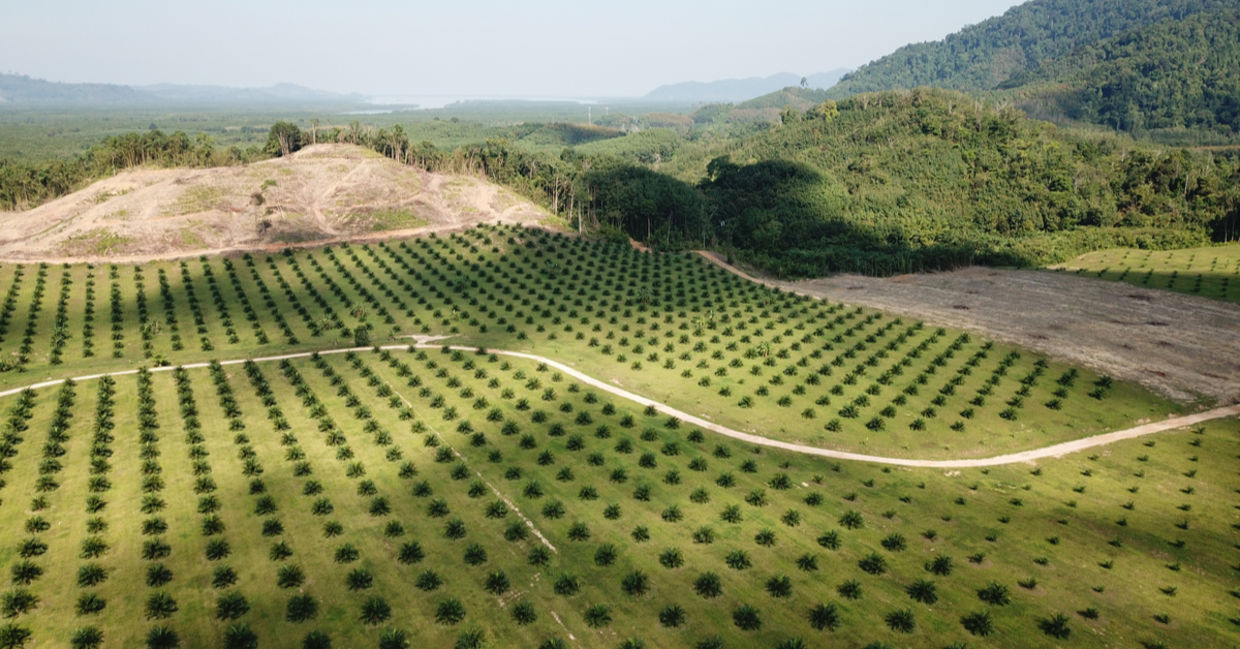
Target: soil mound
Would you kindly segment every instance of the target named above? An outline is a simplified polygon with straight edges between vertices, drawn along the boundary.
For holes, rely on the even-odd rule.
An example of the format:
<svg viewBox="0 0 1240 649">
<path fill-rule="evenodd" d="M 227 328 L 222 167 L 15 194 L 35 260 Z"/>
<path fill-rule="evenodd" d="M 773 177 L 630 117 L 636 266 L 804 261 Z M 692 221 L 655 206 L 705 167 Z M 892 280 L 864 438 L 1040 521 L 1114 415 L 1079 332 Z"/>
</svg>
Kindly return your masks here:
<svg viewBox="0 0 1240 649">
<path fill-rule="evenodd" d="M 474 177 L 430 173 L 402 165 L 364 148 L 350 145 L 328 144 L 308 147 L 291 156 L 242 166 L 201 169 L 134 169 L 97 182 L 87 188 L 25 212 L 0 214 L 0 259 L 57 261 L 134 261 L 237 250 L 272 249 L 345 240 L 371 239 L 466 227 L 484 222 L 536 224 L 549 216 L 543 209 L 499 186 Z"/>
</svg>

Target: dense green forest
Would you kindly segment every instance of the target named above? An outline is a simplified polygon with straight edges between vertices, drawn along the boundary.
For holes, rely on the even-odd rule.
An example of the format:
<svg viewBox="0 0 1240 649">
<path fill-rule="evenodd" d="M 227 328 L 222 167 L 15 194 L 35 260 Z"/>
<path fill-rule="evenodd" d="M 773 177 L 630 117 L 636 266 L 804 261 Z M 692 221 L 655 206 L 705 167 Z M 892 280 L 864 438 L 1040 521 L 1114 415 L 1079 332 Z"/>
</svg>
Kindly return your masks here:
<svg viewBox="0 0 1240 649">
<path fill-rule="evenodd" d="M 1034 70 L 1018 73 L 1000 87 L 1012 90 L 1028 114 L 1052 117 L 1063 115 L 1076 120 L 1102 124 L 1135 134 L 1158 129 L 1203 129 L 1230 135 L 1240 133 L 1240 5 L 1225 9 L 1198 13 L 1181 20 L 1164 21 L 1099 43 L 1084 46 L 1069 55 Z"/>
<path fill-rule="evenodd" d="M 1056 120 L 1077 120 L 1144 135 L 1157 128 L 1168 142 L 1235 142 L 1237 130 L 1237 80 L 1240 76 L 1240 40 L 1237 36 L 1237 2 L 1231 0 L 1031 0 L 999 16 L 965 28 L 939 41 L 908 45 L 849 74 L 826 94 L 837 99 L 860 93 L 927 86 L 983 93 L 1014 100 L 1033 117 Z"/>
<path fill-rule="evenodd" d="M 931 86 L 967 91 L 993 89 L 1018 72 L 1034 69 L 1043 63 L 1071 53 L 1076 49 L 1164 20 L 1181 20 L 1195 13 L 1217 8 L 1235 7 L 1233 0 L 1033 0 L 1010 9 L 1004 14 L 965 28 L 939 41 L 908 45 L 845 76 L 829 93 L 836 98 L 864 92 Z"/>
</svg>

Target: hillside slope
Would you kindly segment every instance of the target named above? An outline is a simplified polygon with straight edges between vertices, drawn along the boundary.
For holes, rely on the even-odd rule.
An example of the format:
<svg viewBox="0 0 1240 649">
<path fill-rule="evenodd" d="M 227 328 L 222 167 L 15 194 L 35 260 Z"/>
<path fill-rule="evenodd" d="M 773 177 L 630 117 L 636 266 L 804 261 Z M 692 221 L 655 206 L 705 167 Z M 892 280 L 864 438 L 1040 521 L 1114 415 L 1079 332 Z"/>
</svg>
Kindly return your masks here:
<svg viewBox="0 0 1240 649">
<path fill-rule="evenodd" d="M 1182 20 L 1167 20 L 1099 43 L 1085 46 L 1036 70 L 1019 73 L 1003 84 L 1026 112 L 1034 116 L 1056 119 L 1062 117 L 1100 124 L 1137 134 L 1150 130 L 1195 128 L 1230 134 L 1240 130 L 1240 2 L 1230 8 L 1199 13 Z"/>
<path fill-rule="evenodd" d="M 1235 6 L 1235 0 L 1033 0 L 1011 9 L 1002 15 L 965 28 L 939 41 L 908 45 L 847 75 L 830 92 L 834 98 L 866 92 L 930 86 L 967 91 L 994 89 L 1015 74 L 1036 68 L 1045 62 L 1064 56 L 1078 48 L 1165 20 L 1182 20 L 1198 12 Z"/>
<path fill-rule="evenodd" d="M 0 259 L 138 259 L 181 256 L 210 251 L 261 248 L 461 227 L 483 222 L 535 223 L 547 215 L 541 208 L 498 186 L 467 176 L 429 173 L 394 162 L 362 147 L 335 144 L 311 146 L 291 156 L 242 166 L 201 169 L 135 169 L 98 182 L 82 190 L 24 212 L 0 213 Z"/>
<path fill-rule="evenodd" d="M 1191 244 L 1222 236 L 1237 215 L 1240 197 L 1236 190 L 1239 169 L 1235 163 L 1203 154 L 1135 144 L 1118 137 L 1080 134 L 1026 118 L 1014 109 L 994 107 L 960 93 L 931 89 L 861 95 L 820 110 L 789 114 L 781 125 L 744 137 L 684 150 L 662 164 L 659 171 L 700 187 L 715 227 L 714 237 L 754 263 L 779 274 L 810 275 L 843 271 L 885 274 L 979 263 L 1023 265 L 1056 261 L 1094 248 L 1136 244 L 1155 248 Z"/>
</svg>

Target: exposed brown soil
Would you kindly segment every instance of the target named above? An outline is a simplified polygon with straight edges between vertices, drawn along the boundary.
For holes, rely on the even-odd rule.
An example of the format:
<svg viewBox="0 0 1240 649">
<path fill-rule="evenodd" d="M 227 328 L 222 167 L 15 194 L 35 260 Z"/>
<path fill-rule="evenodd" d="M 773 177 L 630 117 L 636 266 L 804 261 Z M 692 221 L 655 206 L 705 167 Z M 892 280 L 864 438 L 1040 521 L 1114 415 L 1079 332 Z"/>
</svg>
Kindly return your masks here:
<svg viewBox="0 0 1240 649">
<path fill-rule="evenodd" d="M 0 260 L 81 261 L 137 261 L 240 250 L 269 249 L 349 240 L 370 239 L 462 228 L 485 222 L 536 224 L 547 217 L 546 211 L 505 189 L 475 177 L 429 173 L 399 164 L 362 147 L 332 144 L 308 147 L 291 156 L 242 166 L 205 169 L 135 169 L 95 183 L 87 188 L 25 212 L 0 213 Z"/>
<path fill-rule="evenodd" d="M 1202 396 L 1220 403 L 1240 403 L 1240 305 L 1161 290 L 1135 288 L 1128 284 L 1042 271 L 998 269 L 975 267 L 955 271 L 882 278 L 848 275 L 792 282 L 767 279 L 739 271 L 706 252 L 705 257 L 752 280 L 799 293 L 846 303 L 859 304 L 920 318 L 938 324 L 971 330 L 1144 385 L 1177 400 L 1190 401 Z"/>
</svg>

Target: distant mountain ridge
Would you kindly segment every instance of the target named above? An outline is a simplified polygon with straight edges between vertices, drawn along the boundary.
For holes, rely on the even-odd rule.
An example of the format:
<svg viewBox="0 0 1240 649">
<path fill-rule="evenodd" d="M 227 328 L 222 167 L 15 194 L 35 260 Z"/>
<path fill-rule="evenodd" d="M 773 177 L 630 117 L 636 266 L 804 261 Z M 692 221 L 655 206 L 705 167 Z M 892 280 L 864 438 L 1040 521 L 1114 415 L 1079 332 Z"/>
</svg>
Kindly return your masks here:
<svg viewBox="0 0 1240 649">
<path fill-rule="evenodd" d="M 58 106 L 81 107 L 104 107 L 179 105 L 210 105 L 263 104 L 267 105 L 314 104 L 343 104 L 352 105 L 364 103 L 366 98 L 357 94 L 343 94 L 313 89 L 286 83 L 260 88 L 239 88 L 205 85 L 160 84 L 137 87 L 117 84 L 71 83 L 54 82 L 22 75 L 0 73 L 0 107 L 43 107 Z"/>
<path fill-rule="evenodd" d="M 724 102 L 740 102 L 771 93 L 792 86 L 799 86 L 803 76 L 791 73 L 780 73 L 770 76 L 720 80 L 705 82 L 694 81 L 663 85 L 646 94 L 643 99 L 658 101 L 675 101 L 701 103 Z M 845 69 L 836 69 L 830 71 L 813 74 L 805 77 L 810 88 L 831 88 L 849 71 Z"/>
</svg>

